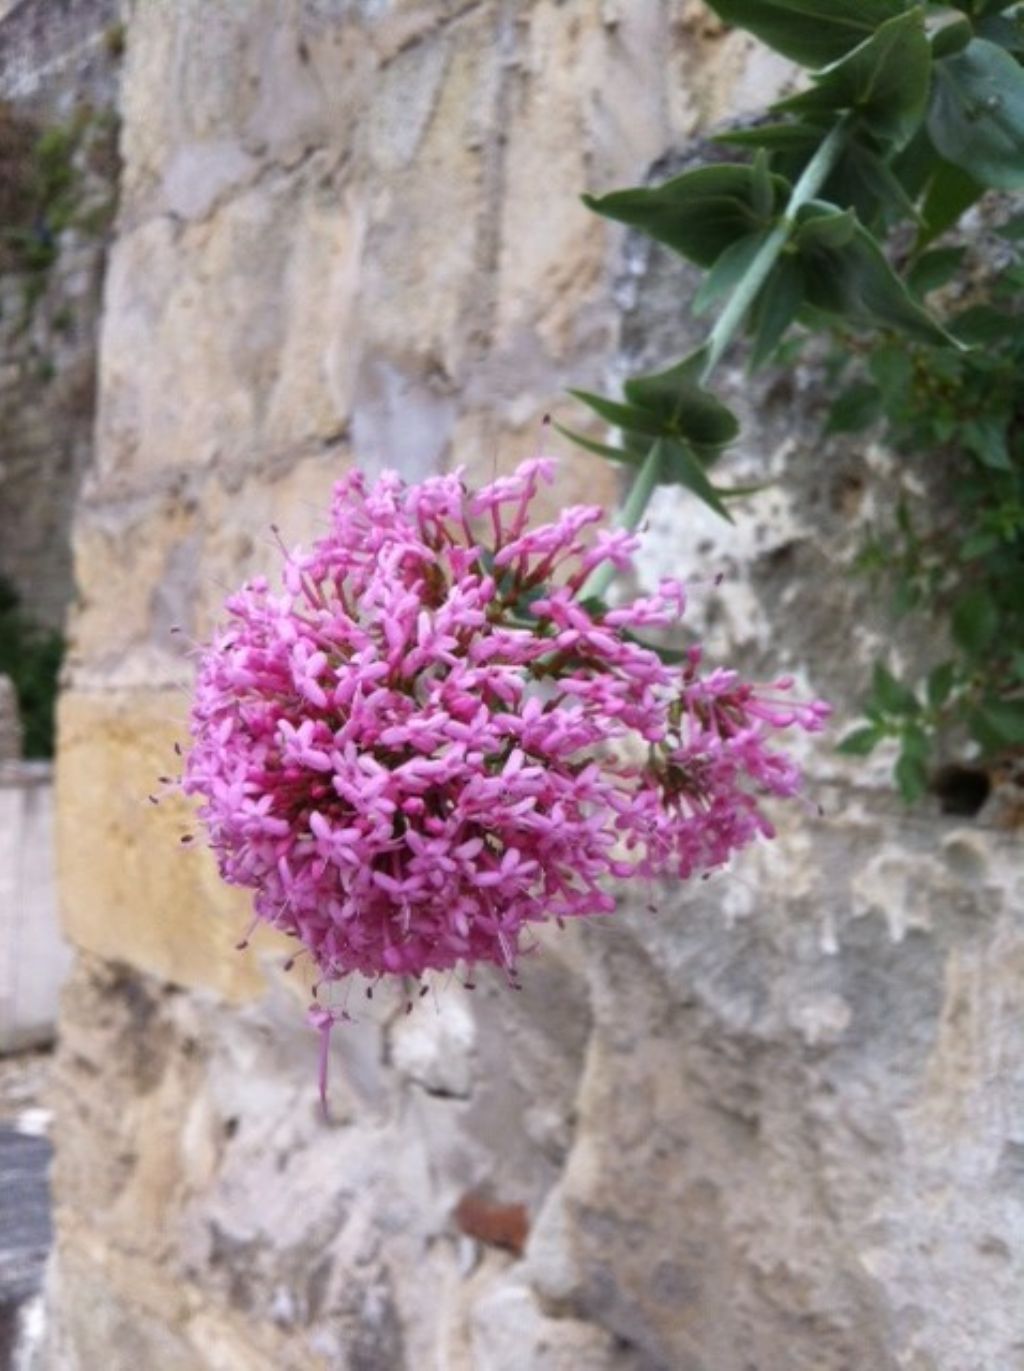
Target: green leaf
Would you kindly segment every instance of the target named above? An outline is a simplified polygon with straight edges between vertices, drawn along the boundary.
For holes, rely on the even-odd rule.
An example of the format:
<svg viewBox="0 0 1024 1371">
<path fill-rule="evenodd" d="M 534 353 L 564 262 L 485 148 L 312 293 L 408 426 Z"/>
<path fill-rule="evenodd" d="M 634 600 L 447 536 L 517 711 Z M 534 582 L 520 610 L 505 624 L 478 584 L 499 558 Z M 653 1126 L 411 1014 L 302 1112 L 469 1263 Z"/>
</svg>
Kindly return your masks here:
<svg viewBox="0 0 1024 1371">
<path fill-rule="evenodd" d="M 1000 541 L 997 535 L 991 532 L 984 531 L 974 533 L 965 540 L 960 549 L 960 557 L 962 561 L 969 562 L 984 557 L 998 548 Z"/>
<path fill-rule="evenodd" d="M 739 424 L 734 414 L 696 379 L 703 364 L 703 350 L 662 372 L 631 378 L 625 382 L 624 393 L 631 406 L 638 407 L 659 420 L 661 425 L 658 432 L 686 440 L 699 448 L 718 449 L 732 441 L 739 433 Z"/>
<path fill-rule="evenodd" d="M 882 394 L 878 387 L 866 382 L 856 382 L 838 397 L 831 409 L 825 432 L 830 434 L 859 432 L 866 428 L 881 416 Z"/>
<path fill-rule="evenodd" d="M 885 730 L 875 726 L 861 727 L 846 735 L 838 745 L 837 751 L 842 754 L 852 756 L 867 756 L 885 736 Z"/>
<path fill-rule="evenodd" d="M 876 348 L 868 361 L 868 370 L 882 393 L 884 403 L 890 406 L 905 398 L 912 383 L 913 367 L 905 345 L 890 343 Z"/>
<path fill-rule="evenodd" d="M 619 403 L 589 392 L 571 388 L 569 393 L 586 405 L 607 422 L 623 431 L 640 433 L 653 437 L 661 436 L 665 430 L 665 423 L 662 416 L 635 405 Z"/>
<path fill-rule="evenodd" d="M 898 619 L 903 617 L 920 603 L 920 589 L 910 580 L 901 576 L 897 581 L 891 599 L 891 612 L 894 618 Z"/>
<path fill-rule="evenodd" d="M 804 122 L 794 122 L 779 124 L 758 124 L 750 128 L 733 130 L 716 135 L 711 141 L 728 145 L 761 149 L 771 152 L 813 152 L 829 130 L 827 125 L 820 127 Z"/>
<path fill-rule="evenodd" d="M 953 0 L 954 7 L 973 16 L 986 16 L 998 14 L 1019 4 L 1019 0 Z"/>
<path fill-rule="evenodd" d="M 621 190 L 602 197 L 583 196 L 584 203 L 595 212 L 638 229 L 701 266 L 710 268 L 728 246 L 766 227 L 789 199 L 790 185 L 781 177 L 772 175 L 769 182 L 774 200 L 767 215 L 757 209 L 763 190 L 762 179 L 750 165 L 725 163 L 686 172 L 658 187 Z"/>
<path fill-rule="evenodd" d="M 1006 50 L 983 39 L 974 39 L 963 52 L 936 63 L 927 131 L 940 155 L 984 185 L 1009 190 L 1024 187 L 1024 70 Z"/>
<path fill-rule="evenodd" d="M 929 673 L 926 685 L 926 694 L 929 705 L 934 708 L 941 708 L 949 698 L 955 681 L 956 671 L 955 662 L 948 661 L 938 665 Z"/>
<path fill-rule="evenodd" d="M 963 440 L 968 449 L 987 467 L 997 470 L 1012 471 L 1013 467 L 1007 442 L 1008 415 L 985 414 L 964 424 L 962 430 Z"/>
<path fill-rule="evenodd" d="M 774 190 L 767 153 L 762 149 L 756 153 L 752 166 L 753 176 L 752 189 L 754 210 L 759 217 L 766 220 L 770 218 L 773 212 L 775 199 Z"/>
<path fill-rule="evenodd" d="M 915 202 L 919 200 L 935 170 L 937 159 L 934 147 L 927 133 L 924 121 L 907 146 L 896 153 L 890 160 L 891 169 L 910 199 Z"/>
<path fill-rule="evenodd" d="M 661 482 L 668 484 L 679 484 L 689 489 L 727 521 L 732 522 L 732 517 L 722 501 L 721 493 L 710 481 L 702 464 L 687 443 L 659 438 Z"/>
<path fill-rule="evenodd" d="M 954 18 L 952 21 L 944 24 L 933 32 L 931 38 L 932 55 L 935 60 L 954 55 L 963 50 L 974 36 L 974 29 L 968 20 Z"/>
<path fill-rule="evenodd" d="M 895 715 L 905 715 L 917 712 L 920 706 L 914 692 L 895 678 L 881 662 L 876 662 L 872 680 L 872 697 L 884 713 Z"/>
<path fill-rule="evenodd" d="M 793 243 L 797 251 L 816 248 L 837 249 L 844 247 L 853 239 L 857 228 L 857 219 L 853 210 L 843 211 L 823 201 L 812 201 L 806 208 L 793 235 Z"/>
<path fill-rule="evenodd" d="M 906 0 L 857 0 L 856 4 L 845 3 L 841 0 L 708 0 L 709 5 L 726 23 L 746 29 L 775 50 L 805 66 L 817 68 L 836 61 L 867 38 L 883 23 L 908 8 Z"/>
<path fill-rule="evenodd" d="M 998 628 L 999 618 L 997 607 L 989 595 L 980 588 L 969 592 L 958 600 L 952 609 L 951 628 L 954 642 L 968 655 L 976 657 L 985 652 L 991 643 Z"/>
<path fill-rule="evenodd" d="M 927 761 L 930 750 L 928 736 L 923 728 L 918 723 L 907 723 L 901 731 L 901 744 L 903 754 L 923 763 Z"/>
<path fill-rule="evenodd" d="M 837 203 L 850 204 L 864 224 L 872 223 L 880 215 L 887 222 L 908 219 L 920 224 L 920 216 L 913 198 L 892 165 L 875 150 L 861 142 L 854 141 L 848 145 L 833 176 L 826 184 L 826 197 Z"/>
<path fill-rule="evenodd" d="M 985 346 L 998 343 L 1019 333 L 1021 324 L 1016 317 L 988 305 L 978 305 L 970 308 L 953 317 L 950 321 L 958 339 L 967 345 Z"/>
<path fill-rule="evenodd" d="M 955 276 L 961 265 L 966 251 L 964 247 L 949 247 L 935 249 L 924 253 L 916 260 L 907 277 L 907 284 L 914 294 L 921 298 L 946 284 Z"/>
<path fill-rule="evenodd" d="M 554 421 L 553 426 L 561 434 L 585 450 L 613 461 L 636 466 L 640 465 L 641 459 L 633 453 L 624 448 L 618 448 L 602 443 L 580 434 Z"/>
<path fill-rule="evenodd" d="M 773 353 L 798 312 L 803 301 L 803 287 L 799 266 L 790 254 L 782 254 L 756 300 L 752 314 L 753 344 L 750 365 L 751 370 L 761 367 Z"/>
<path fill-rule="evenodd" d="M 721 298 L 730 294 L 746 271 L 765 239 L 766 234 L 762 231 L 738 240 L 725 250 L 708 273 L 694 297 L 691 306 L 694 314 L 700 316 Z"/>
<path fill-rule="evenodd" d="M 1020 53 L 1024 48 L 1024 27 L 1021 22 L 1021 13 L 1018 9 L 1016 16 L 1005 17 L 996 15 L 982 18 L 976 26 L 978 36 L 1012 52 Z"/>
<path fill-rule="evenodd" d="M 928 786 L 927 770 L 921 759 L 905 751 L 897 759 L 894 771 L 896 782 L 904 802 L 912 805 L 926 793 Z"/>
<path fill-rule="evenodd" d="M 983 187 L 967 172 L 949 162 L 940 160 L 930 178 L 921 213 L 922 223 L 916 246 L 919 250 L 926 246 L 958 221 L 963 213 L 983 195 Z"/>
<path fill-rule="evenodd" d="M 956 342 L 912 297 L 904 284 L 894 272 L 874 238 L 862 225 L 856 223 L 853 237 L 841 247 L 830 247 L 806 237 L 797 243 L 806 302 L 816 309 L 856 326 L 888 325 L 919 341 L 946 346 L 957 346 Z M 802 226 L 804 219 L 823 214 L 819 202 L 803 208 L 798 218 Z"/>
<path fill-rule="evenodd" d="M 898 147 L 906 145 L 920 124 L 926 108 L 930 82 L 931 50 L 925 34 L 922 8 L 916 7 L 885 22 L 843 58 L 816 75 L 813 88 L 776 104 L 775 110 L 817 117 L 848 110 L 876 138 Z"/>
<path fill-rule="evenodd" d="M 993 751 L 1003 747 L 1024 744 L 1024 701 L 987 699 L 972 713 L 969 723 L 971 733 L 986 748 Z"/>
</svg>

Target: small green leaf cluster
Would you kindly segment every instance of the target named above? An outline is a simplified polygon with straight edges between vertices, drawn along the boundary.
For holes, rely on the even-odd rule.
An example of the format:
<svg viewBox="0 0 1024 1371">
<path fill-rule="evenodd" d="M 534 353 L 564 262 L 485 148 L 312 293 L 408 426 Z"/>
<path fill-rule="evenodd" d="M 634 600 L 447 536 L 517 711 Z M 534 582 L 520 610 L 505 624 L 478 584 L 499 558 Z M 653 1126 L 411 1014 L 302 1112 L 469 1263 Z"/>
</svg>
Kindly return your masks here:
<svg viewBox="0 0 1024 1371">
<path fill-rule="evenodd" d="M 54 755 L 54 716 L 59 674 L 64 652 L 64 642 L 61 635 L 38 624 L 21 608 L 18 593 L 9 582 L 0 576 L 0 673 L 11 678 L 15 688 L 21 718 L 24 756 L 32 758 L 47 758 Z"/>
<path fill-rule="evenodd" d="M 58 256 L 60 234 L 70 227 L 77 227 L 82 190 L 82 173 L 78 164 L 80 150 L 88 152 L 92 134 L 101 132 L 98 119 L 87 106 L 81 106 L 67 123 L 40 127 L 13 113 L 8 106 L 0 104 L 0 270 L 14 270 L 44 278 Z"/>
<path fill-rule="evenodd" d="M 993 279 L 979 281 L 964 247 L 942 248 L 920 255 L 908 275 L 920 295 L 968 280 L 975 296 L 969 307 L 950 311 L 947 323 L 956 336 L 975 345 L 968 350 L 900 346 L 884 336 L 858 354 L 841 341 L 837 371 L 851 381 L 832 406 L 828 429 L 856 433 L 881 421 L 885 438 L 902 461 L 924 456 L 941 470 L 946 498 L 939 511 L 901 501 L 891 522 L 870 534 L 859 561 L 864 571 L 882 575 L 892 589 L 891 608 L 896 619 L 915 614 L 945 626 L 945 655 L 925 680 L 903 687 L 916 700 L 916 711 L 892 711 L 890 696 L 876 678 L 866 706 L 873 726 L 850 735 L 843 748 L 863 753 L 887 736 L 902 737 L 912 715 L 921 765 L 951 737 L 970 737 L 987 758 L 1024 746 L 1024 412 L 1018 382 L 1024 362 L 1024 263 L 1020 259 L 1024 220 L 1012 219 L 1001 228 L 1008 250 L 997 254 L 1008 262 Z"/>
<path fill-rule="evenodd" d="M 696 313 L 719 311 L 703 347 L 666 371 L 627 380 L 622 401 L 577 391 L 578 398 L 623 436 L 617 446 L 563 429 L 592 452 L 638 469 L 627 521 L 635 525 L 649 492 L 663 482 L 681 483 L 727 518 L 730 492 L 711 481 L 710 469 L 739 430 L 738 421 L 707 386 L 712 372 L 737 332 L 747 330 L 752 368 L 774 359 L 791 329 L 842 335 L 850 357 L 863 359 L 830 416 L 833 431 L 855 431 L 883 417 L 901 443 L 927 451 L 953 446 L 968 455 L 952 546 L 922 539 L 908 516 L 900 544 L 908 609 L 933 606 L 949 617 L 953 652 L 918 692 L 878 668 L 868 709 L 869 724 L 846 741 L 845 750 L 863 754 L 888 735 L 901 743 L 897 779 L 908 800 L 922 793 L 935 732 L 956 717 L 985 748 L 1024 743 L 1014 643 L 1024 643 L 1021 615 L 1021 472 L 1012 376 L 1019 363 L 1014 310 L 989 304 L 944 319 L 928 298 L 961 269 L 962 249 L 937 243 L 986 192 L 1024 189 L 1024 4 L 1008 0 L 958 0 L 953 5 L 904 0 L 709 0 L 710 9 L 809 70 L 807 89 L 777 103 L 761 122 L 720 136 L 746 159 L 698 167 L 661 184 L 584 197 L 592 210 L 646 234 L 707 272 L 692 306 Z M 877 561 L 892 563 L 892 540 Z"/>
</svg>

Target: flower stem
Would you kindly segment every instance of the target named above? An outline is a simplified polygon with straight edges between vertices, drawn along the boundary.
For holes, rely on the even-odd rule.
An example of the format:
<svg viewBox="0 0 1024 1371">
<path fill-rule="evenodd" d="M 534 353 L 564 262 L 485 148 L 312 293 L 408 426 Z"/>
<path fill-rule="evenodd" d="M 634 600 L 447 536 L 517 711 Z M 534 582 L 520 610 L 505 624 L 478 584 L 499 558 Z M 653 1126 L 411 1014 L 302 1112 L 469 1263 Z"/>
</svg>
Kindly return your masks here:
<svg viewBox="0 0 1024 1371">
<path fill-rule="evenodd" d="M 738 283 L 705 342 L 707 354 L 701 373 L 701 383 L 706 384 L 751 308 L 791 234 L 800 208 L 815 197 L 835 165 L 844 143 L 849 118 L 845 115 L 830 130 L 794 186 L 784 214 L 771 231 Z M 636 528 L 659 481 L 660 469 L 660 450 L 658 442 L 654 442 L 640 467 L 617 520 L 619 526 L 631 531 Z M 614 578 L 615 568 L 607 561 L 595 570 L 582 591 L 585 597 L 602 596 Z"/>
<path fill-rule="evenodd" d="M 793 189 L 785 212 L 750 263 L 710 333 L 707 342 L 708 353 L 701 375 L 702 383 L 707 382 L 756 298 L 790 235 L 800 208 L 815 197 L 830 173 L 842 149 L 847 122 L 844 116 L 829 132 L 804 170 Z"/>
</svg>

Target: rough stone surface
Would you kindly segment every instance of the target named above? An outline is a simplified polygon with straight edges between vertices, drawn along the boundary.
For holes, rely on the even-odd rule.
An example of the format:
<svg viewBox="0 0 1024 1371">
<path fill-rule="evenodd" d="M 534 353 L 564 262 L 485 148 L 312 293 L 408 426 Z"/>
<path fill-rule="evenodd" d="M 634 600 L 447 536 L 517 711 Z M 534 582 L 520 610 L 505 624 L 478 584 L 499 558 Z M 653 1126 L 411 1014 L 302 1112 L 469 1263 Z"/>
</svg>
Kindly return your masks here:
<svg viewBox="0 0 1024 1371">
<path fill-rule="evenodd" d="M 58 916 L 54 855 L 53 777 L 51 765 L 39 762 L 22 762 L 0 765 L 0 1054 L 54 1041 L 60 987 L 71 962 L 70 950 L 61 933 Z"/>
<path fill-rule="evenodd" d="M 288 543 L 314 535 L 331 478 L 353 461 L 414 476 L 462 464 L 479 480 L 536 450 L 545 411 L 578 423 L 562 388 L 613 384 L 624 370 L 683 351 L 685 271 L 576 207 L 578 189 L 605 190 L 675 165 L 708 123 L 759 108 L 790 80 L 787 69 L 720 26 L 696 0 L 363 0 L 137 2 L 126 9 L 122 207 L 106 285 L 97 456 L 76 512 L 79 595 L 58 778 L 63 909 L 80 956 L 63 1004 L 55 1135 L 56 1255 L 49 1268 L 47 1371 L 263 1371 L 319 1367 L 354 1371 L 984 1371 L 1023 1368 L 1024 885 L 1013 818 L 988 809 L 969 824 L 901 809 L 884 782 L 885 757 L 868 767 L 807 746 L 821 819 L 794 811 L 774 842 L 699 888 L 655 887 L 630 898 L 615 918 L 550 936 L 517 993 L 484 976 L 472 992 L 453 980 L 406 1014 L 403 998 L 350 992 L 354 1022 L 333 1034 L 328 1117 L 316 1102 L 316 1042 L 301 1016 L 309 985 L 272 942 L 234 952 L 247 918 L 201 853 L 181 850 L 184 811 L 145 796 L 174 764 L 190 663 L 177 642 L 208 630 L 225 587 L 272 561 L 271 521 Z M 764 675 L 787 669 L 851 709 L 885 627 L 866 587 L 849 574 L 865 517 L 904 479 L 879 452 L 842 444 L 820 461 L 813 367 L 751 385 L 725 373 L 748 421 L 722 479 L 772 481 L 728 527 L 672 493 L 653 503 L 640 573 L 726 574 L 719 590 L 694 588 L 693 620 L 712 651 Z M 568 451 L 553 501 L 614 498 L 616 474 Z"/>
<path fill-rule="evenodd" d="M 23 128 L 23 153 L 4 166 L 4 178 L 39 176 L 36 141 L 44 133 L 76 127 L 81 131 L 73 159 L 74 181 L 67 225 L 54 227 L 48 220 L 4 225 L 4 239 L 22 232 L 54 239 L 55 257 L 49 268 L 32 272 L 8 258 L 6 240 L 0 254 L 0 576 L 17 590 L 26 613 L 49 627 L 61 628 L 73 592 L 69 530 L 79 485 L 92 457 L 98 323 L 109 224 L 117 180 L 115 105 L 118 63 L 107 36 L 117 19 L 117 0 L 67 0 L 56 7 L 42 0 L 21 0 L 0 17 L 0 120 Z"/>
<path fill-rule="evenodd" d="M 180 696 L 170 693 L 71 692 L 63 695 L 60 706 L 60 749 L 58 779 L 58 847 L 65 931 L 77 946 L 113 958 L 130 948 L 135 965 L 172 980 L 214 988 L 230 999 L 244 998 L 260 987 L 260 977 L 252 963 L 229 953 L 244 931 L 246 905 L 240 892 L 220 884 L 209 854 L 181 844 L 194 829 L 182 799 L 159 782 L 162 769 L 174 767 L 173 742 L 181 735 Z"/>
<path fill-rule="evenodd" d="M 22 738 L 17 696 L 13 682 L 8 676 L 0 674 L 0 765 L 21 757 Z"/>
</svg>

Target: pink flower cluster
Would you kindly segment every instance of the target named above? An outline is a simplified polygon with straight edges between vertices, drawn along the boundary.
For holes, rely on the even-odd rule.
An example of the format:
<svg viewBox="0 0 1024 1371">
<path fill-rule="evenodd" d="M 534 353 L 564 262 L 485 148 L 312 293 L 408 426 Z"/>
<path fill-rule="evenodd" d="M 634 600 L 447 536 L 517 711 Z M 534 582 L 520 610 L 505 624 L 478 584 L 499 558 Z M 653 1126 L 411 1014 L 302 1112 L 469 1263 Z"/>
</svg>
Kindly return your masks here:
<svg viewBox="0 0 1024 1371">
<path fill-rule="evenodd" d="M 310 550 L 287 554 L 280 592 L 255 579 L 226 602 L 231 622 L 201 654 L 183 787 L 203 800 L 199 811 L 225 880 L 254 890 L 256 916 L 302 942 L 327 982 L 350 974 L 419 976 L 427 970 L 489 962 L 513 972 L 530 924 L 612 911 L 609 878 L 670 874 L 685 878 L 718 866 L 758 834 L 772 834 L 758 796 L 794 794 L 800 781 L 796 766 L 767 743 L 771 732 L 792 724 L 818 730 L 828 707 L 773 698 L 790 684 L 780 680 L 767 695 L 722 669 L 701 674 L 699 648 L 671 667 L 634 635 L 678 622 L 685 605 L 681 584 L 666 580 L 656 593 L 611 610 L 584 600 L 587 577 L 603 561 L 628 566 L 637 539 L 622 531 L 591 530 L 603 517 L 596 507 L 569 507 L 553 522 L 530 528 L 530 504 L 554 465 L 539 458 L 472 494 L 456 473 L 409 486 L 390 473 L 372 485 L 353 473 L 335 487 L 330 532 Z"/>
</svg>

